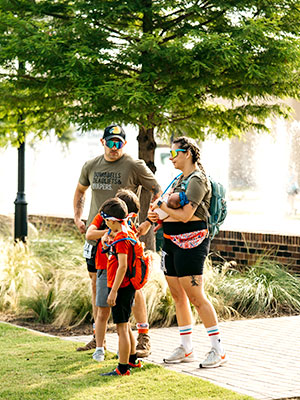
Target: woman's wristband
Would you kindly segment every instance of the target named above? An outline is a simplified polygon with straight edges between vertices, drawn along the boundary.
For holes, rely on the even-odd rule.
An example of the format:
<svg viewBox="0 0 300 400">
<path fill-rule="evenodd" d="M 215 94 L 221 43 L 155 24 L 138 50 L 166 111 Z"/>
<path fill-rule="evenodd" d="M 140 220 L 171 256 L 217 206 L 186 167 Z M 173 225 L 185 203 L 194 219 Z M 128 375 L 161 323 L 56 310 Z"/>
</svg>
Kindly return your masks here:
<svg viewBox="0 0 300 400">
<path fill-rule="evenodd" d="M 153 222 L 147 217 L 145 221 L 147 221 L 152 225 L 155 223 Z"/>
</svg>

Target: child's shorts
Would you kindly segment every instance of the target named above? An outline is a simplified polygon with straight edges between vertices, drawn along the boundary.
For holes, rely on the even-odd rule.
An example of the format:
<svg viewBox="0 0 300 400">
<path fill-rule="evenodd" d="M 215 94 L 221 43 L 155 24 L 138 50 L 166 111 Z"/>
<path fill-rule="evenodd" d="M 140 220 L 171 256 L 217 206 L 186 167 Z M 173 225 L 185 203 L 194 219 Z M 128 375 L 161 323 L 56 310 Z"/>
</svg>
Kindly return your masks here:
<svg viewBox="0 0 300 400">
<path fill-rule="evenodd" d="M 120 323 L 124 323 L 128 322 L 130 317 L 134 299 L 135 294 L 135 290 L 134 287 L 130 284 L 131 285 L 121 288 L 119 288 L 116 300 L 116 305 L 112 307 L 112 310 L 113 322 L 117 324 Z M 108 288 L 109 292 L 111 291 L 110 287 L 109 289 Z"/>
<path fill-rule="evenodd" d="M 110 307 L 107 303 L 107 299 L 109 292 L 107 285 L 107 270 L 105 269 L 101 269 L 97 270 L 96 291 L 96 306 L 101 307 Z"/>
</svg>

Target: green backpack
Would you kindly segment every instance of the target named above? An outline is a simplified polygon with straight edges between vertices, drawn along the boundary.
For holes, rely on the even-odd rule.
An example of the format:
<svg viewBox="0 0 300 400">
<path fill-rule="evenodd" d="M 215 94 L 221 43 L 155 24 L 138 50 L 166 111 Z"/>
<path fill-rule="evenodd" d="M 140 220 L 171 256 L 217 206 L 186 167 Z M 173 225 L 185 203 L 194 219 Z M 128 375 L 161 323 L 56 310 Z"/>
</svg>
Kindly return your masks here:
<svg viewBox="0 0 300 400">
<path fill-rule="evenodd" d="M 220 183 L 216 181 L 209 177 L 209 180 L 211 184 L 212 191 L 212 195 L 210 203 L 209 210 L 202 202 L 202 206 L 207 214 L 207 219 L 210 238 L 212 240 L 219 232 L 220 226 L 224 221 L 227 215 L 227 205 L 225 197 L 226 193 L 225 187 Z M 186 179 L 181 182 L 181 189 L 186 191 L 188 184 L 190 180 L 193 176 L 199 173 L 196 171 Z"/>
</svg>

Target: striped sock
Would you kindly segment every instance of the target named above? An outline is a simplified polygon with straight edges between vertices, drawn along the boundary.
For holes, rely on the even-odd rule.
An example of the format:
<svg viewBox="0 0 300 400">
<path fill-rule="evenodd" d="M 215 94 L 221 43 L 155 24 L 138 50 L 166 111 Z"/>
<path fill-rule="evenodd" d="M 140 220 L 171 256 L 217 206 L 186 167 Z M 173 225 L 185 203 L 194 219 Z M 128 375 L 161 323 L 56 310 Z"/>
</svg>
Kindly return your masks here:
<svg viewBox="0 0 300 400">
<path fill-rule="evenodd" d="M 192 335 L 192 325 L 189 325 L 185 326 L 180 326 L 178 327 L 179 329 L 181 345 L 184 347 L 186 352 L 188 353 L 192 351 L 193 350 Z"/>
<path fill-rule="evenodd" d="M 136 327 L 138 330 L 138 334 L 143 333 L 148 334 L 149 330 L 149 324 L 145 322 L 146 323 L 138 323 L 137 322 Z"/>
<path fill-rule="evenodd" d="M 214 347 L 220 355 L 222 355 L 224 354 L 224 350 L 222 345 L 221 342 L 221 338 L 220 331 L 218 325 L 217 325 L 207 328 L 206 328 L 209 338 L 210 338 L 212 347 Z"/>
</svg>

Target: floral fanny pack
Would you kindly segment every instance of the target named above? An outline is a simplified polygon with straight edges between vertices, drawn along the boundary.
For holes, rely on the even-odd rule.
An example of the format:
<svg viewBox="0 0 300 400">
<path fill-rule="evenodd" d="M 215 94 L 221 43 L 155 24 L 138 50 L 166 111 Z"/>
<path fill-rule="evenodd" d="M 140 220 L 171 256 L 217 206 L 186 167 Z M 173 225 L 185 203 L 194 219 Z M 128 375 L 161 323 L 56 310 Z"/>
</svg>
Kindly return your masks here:
<svg viewBox="0 0 300 400">
<path fill-rule="evenodd" d="M 208 229 L 202 229 L 204 230 L 200 230 L 176 235 L 169 235 L 164 233 L 164 235 L 163 235 L 166 239 L 170 239 L 172 242 L 178 246 L 183 249 L 189 249 L 194 248 L 198 246 L 209 236 Z"/>
</svg>

